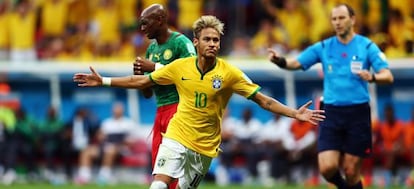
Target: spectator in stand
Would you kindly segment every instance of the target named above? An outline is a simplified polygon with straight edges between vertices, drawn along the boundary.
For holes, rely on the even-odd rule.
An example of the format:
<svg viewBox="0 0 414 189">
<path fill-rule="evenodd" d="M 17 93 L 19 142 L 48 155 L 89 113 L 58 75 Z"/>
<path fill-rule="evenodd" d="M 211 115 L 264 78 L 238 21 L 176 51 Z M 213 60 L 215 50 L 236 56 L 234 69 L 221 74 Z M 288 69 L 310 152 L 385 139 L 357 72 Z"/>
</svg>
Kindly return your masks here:
<svg viewBox="0 0 414 189">
<path fill-rule="evenodd" d="M 2 0 L 4 1 L 0 1 L 0 61 L 3 61 L 8 59 L 9 57 L 9 50 L 10 36 L 8 26 L 10 11 L 9 12 L 10 6 L 10 1 L 8 0 Z"/>
<path fill-rule="evenodd" d="M 262 0 L 263 6 L 268 14 L 274 17 L 274 19 L 279 21 L 281 26 L 286 33 L 285 39 L 288 45 L 289 50 L 299 49 L 302 42 L 304 41 L 308 41 L 308 30 L 307 23 L 309 19 L 306 18 L 304 11 L 300 5 L 297 0 L 283 1 L 283 8 L 279 8 L 274 5 L 274 1 L 268 0 Z"/>
<path fill-rule="evenodd" d="M 112 56 L 115 55 L 116 50 L 119 48 L 121 36 L 120 31 L 120 26 L 121 26 L 120 22 L 119 13 L 114 0 L 99 0 L 99 2 L 94 13 L 92 21 L 91 30 L 94 37 L 95 35 L 95 56 L 100 60 L 111 60 Z"/>
<path fill-rule="evenodd" d="M 37 136 L 36 129 L 38 126 L 38 122 L 30 115 L 26 111 L 21 108 L 16 110 L 16 118 L 17 122 L 16 123 L 15 132 L 13 136 L 14 140 L 9 145 L 16 147 L 8 152 L 14 154 L 14 161 L 11 166 L 11 167 L 15 168 L 15 162 L 18 157 L 21 158 L 27 171 L 26 178 L 30 181 L 34 181 L 39 179 L 39 175 L 37 171 L 36 158 L 36 153 Z M 8 181 L 12 182 L 16 179 L 16 175 L 12 173 L 9 178 L 4 179 L 4 181 Z"/>
<path fill-rule="evenodd" d="M 257 56 L 262 56 L 266 54 L 268 48 L 273 48 L 277 50 L 279 52 L 286 54 L 289 50 L 287 45 L 289 45 L 282 39 L 286 38 L 283 30 L 276 26 L 274 24 L 271 20 L 267 19 L 264 19 L 260 21 L 260 25 L 259 30 L 255 33 L 250 42 L 250 44 L 253 54 Z"/>
<path fill-rule="evenodd" d="M 137 12 L 136 12 L 138 5 L 138 0 L 124 0 L 120 1 L 116 1 L 117 6 L 120 18 L 120 22 L 121 28 L 123 32 L 127 30 L 129 30 L 135 27 L 136 23 L 136 16 Z"/>
<path fill-rule="evenodd" d="M 2 155 L 0 155 L 0 182 L 6 185 L 10 185 L 15 179 L 15 175 L 14 164 L 16 156 L 16 149 L 17 147 L 15 141 L 14 132 L 16 124 L 16 117 L 13 109 L 4 105 L 0 105 L 0 152 L 2 152 Z"/>
<path fill-rule="evenodd" d="M 65 146 L 65 148 L 59 148 L 60 155 L 63 161 L 65 170 L 66 180 L 71 180 L 73 176 L 73 164 L 79 162 L 73 160 L 79 160 L 80 152 L 86 148 L 92 141 L 95 134 L 96 130 L 99 126 L 98 122 L 86 108 L 78 108 L 71 119 L 64 127 L 61 132 L 61 146 Z"/>
<path fill-rule="evenodd" d="M 298 174 L 293 175 L 294 182 L 297 183 L 307 177 L 307 173 L 311 172 L 317 169 L 315 165 L 317 161 L 315 157 L 316 157 L 316 135 L 315 128 L 311 123 L 296 120 L 290 125 L 289 134 L 285 143 L 285 147 L 289 153 L 288 157 L 292 168 L 297 167 L 302 171 L 299 172 L 293 172 Z M 295 171 L 292 169 L 290 169 L 290 171 Z"/>
<path fill-rule="evenodd" d="M 233 39 L 232 44 L 232 46 L 228 55 L 229 57 L 237 59 L 243 59 L 248 58 L 252 56 L 252 54 L 249 43 L 250 42 L 250 38 L 247 36 L 242 35 L 238 35 Z"/>
<path fill-rule="evenodd" d="M 256 153 L 258 151 L 255 147 L 255 143 L 259 132 L 263 124 L 257 119 L 253 116 L 253 111 L 250 107 L 246 107 L 242 112 L 241 119 L 237 123 L 232 129 L 234 134 L 235 145 L 236 150 L 232 152 L 232 157 L 240 156 L 245 159 L 248 172 L 247 180 L 243 181 L 248 183 L 253 181 L 257 178 L 258 174 L 257 167 L 258 160 L 260 159 L 260 154 Z"/>
<path fill-rule="evenodd" d="M 230 115 L 230 109 L 226 108 L 223 114 L 222 125 L 222 134 L 221 132 L 222 141 L 220 147 L 222 149 L 222 153 L 219 155 L 220 165 L 217 169 L 215 174 L 216 178 L 216 183 L 220 185 L 225 185 L 229 184 L 230 180 L 228 172 L 229 168 L 233 166 L 233 154 L 235 149 L 234 134 L 233 128 L 237 127 L 237 122 L 238 120 Z"/>
<path fill-rule="evenodd" d="M 36 43 L 35 39 L 36 27 L 36 16 L 31 0 L 17 0 L 15 6 L 14 11 L 11 13 L 8 27 L 10 32 L 10 53 L 11 51 L 10 60 L 14 63 L 24 64 L 28 62 L 37 60 L 37 56 L 35 50 Z"/>
<path fill-rule="evenodd" d="M 383 159 L 383 163 L 382 163 L 384 171 L 383 176 L 385 186 L 387 187 L 391 186 L 393 179 L 397 172 L 398 166 L 398 162 L 402 160 L 403 148 L 403 142 L 404 126 L 403 122 L 395 117 L 394 109 L 392 105 L 388 103 L 384 110 L 384 120 L 380 124 L 379 128 L 381 151 L 381 156 Z"/>
<path fill-rule="evenodd" d="M 116 182 L 112 176 L 112 167 L 115 162 L 117 155 L 119 155 L 120 151 L 128 145 L 131 141 L 128 140 L 128 135 L 135 129 L 137 125 L 133 120 L 129 118 L 124 115 L 124 106 L 121 102 L 117 102 L 113 104 L 112 111 L 112 117 L 105 119 L 102 124 L 97 134 L 97 143 L 89 145 L 86 149 L 82 150 L 80 157 L 80 162 L 78 175 L 75 179 L 75 183 L 80 184 L 84 184 L 90 182 L 92 178 L 92 174 L 91 169 L 93 160 L 97 158 L 102 154 L 102 161 L 98 175 L 98 183 L 103 184 Z"/>
<path fill-rule="evenodd" d="M 203 6 L 204 0 L 177 0 L 178 11 L 177 16 L 177 24 L 178 30 L 188 37 L 192 37 L 192 26 L 193 22 L 199 18 L 203 13 Z"/>
<path fill-rule="evenodd" d="M 406 56 L 406 55 L 411 52 L 406 52 L 406 45 L 407 41 L 413 40 L 413 27 L 409 24 L 412 24 L 407 18 L 403 16 L 402 12 L 398 9 L 391 9 L 389 12 L 388 33 L 389 37 L 389 41 L 391 41 L 390 47 L 386 47 L 389 48 L 393 48 L 392 54 L 393 54 L 397 55 L 393 57 L 399 57 Z M 388 53 L 391 54 L 391 50 L 387 49 Z"/>
<path fill-rule="evenodd" d="M 74 25 L 75 27 L 78 23 L 87 21 L 91 19 L 94 7 L 92 6 L 92 2 L 90 1 L 76 0 L 71 0 L 69 4 L 68 11 L 68 18 L 67 16 L 68 22 L 68 28 L 70 31 Z"/>
<path fill-rule="evenodd" d="M 93 52 L 94 46 L 94 39 L 91 32 L 89 31 L 90 25 L 87 21 L 79 21 L 78 20 L 77 25 L 73 26 L 71 35 L 69 35 L 66 41 L 66 56 L 72 59 L 79 61 L 90 61 L 94 60 L 94 56 Z"/>
<path fill-rule="evenodd" d="M 413 106 L 411 113 L 411 119 L 408 121 L 404 131 L 404 146 L 406 154 L 407 158 L 408 156 L 408 160 L 411 169 L 409 174 L 406 179 L 406 185 L 410 187 L 414 186 L 414 108 Z"/>
<path fill-rule="evenodd" d="M 304 6 L 306 9 L 305 13 L 309 18 L 310 23 L 309 32 L 309 39 L 311 43 L 313 43 L 322 40 L 325 35 L 330 31 L 329 19 L 330 11 L 334 6 L 335 1 L 327 0 L 307 0 L 309 1 L 304 1 Z"/>
<path fill-rule="evenodd" d="M 67 21 L 69 5 L 69 1 L 65 0 L 44 0 L 42 4 L 40 6 L 40 20 L 41 25 L 40 28 L 42 35 L 43 39 L 47 40 L 51 38 L 58 37 L 63 37 L 65 34 L 67 26 Z"/>
<path fill-rule="evenodd" d="M 270 165 L 270 176 L 278 182 L 291 182 L 291 176 L 289 172 L 288 150 L 286 147 L 286 143 L 290 135 L 290 125 L 292 124 L 292 120 L 284 118 L 279 114 L 274 114 L 273 118 L 265 123 L 263 129 L 260 130 L 258 137 L 258 147 L 264 159 L 269 161 Z"/>
<path fill-rule="evenodd" d="M 47 112 L 46 118 L 44 122 L 39 125 L 38 129 L 39 142 L 41 149 L 46 165 L 46 169 L 44 170 L 43 175 L 49 182 L 53 183 L 58 182 L 56 175 L 57 167 L 56 163 L 57 152 L 59 147 L 58 146 L 60 142 L 61 138 L 60 138 L 59 134 L 63 128 L 64 124 L 62 120 L 60 119 L 56 109 L 54 107 L 50 106 Z"/>
</svg>

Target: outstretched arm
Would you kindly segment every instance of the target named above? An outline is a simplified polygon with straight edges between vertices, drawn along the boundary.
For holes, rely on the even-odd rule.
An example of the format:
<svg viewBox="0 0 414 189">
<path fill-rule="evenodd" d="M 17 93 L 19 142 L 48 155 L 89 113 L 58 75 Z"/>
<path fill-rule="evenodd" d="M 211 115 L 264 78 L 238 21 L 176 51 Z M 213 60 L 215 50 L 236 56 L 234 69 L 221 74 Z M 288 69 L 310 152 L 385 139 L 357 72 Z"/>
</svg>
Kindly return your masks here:
<svg viewBox="0 0 414 189">
<path fill-rule="evenodd" d="M 283 69 L 292 70 L 297 70 L 301 68 L 301 65 L 297 59 L 287 59 L 284 57 L 280 55 L 274 50 L 269 48 L 268 51 L 268 58 L 270 61 L 278 66 Z"/>
<path fill-rule="evenodd" d="M 90 67 L 91 73 L 76 73 L 73 77 L 73 81 L 79 84 L 78 85 L 78 86 L 83 87 L 88 87 L 107 86 L 123 88 L 134 88 L 143 89 L 151 86 L 154 84 L 149 78 L 149 76 L 139 75 L 134 75 L 122 77 L 102 77 L 98 72 L 93 69 L 93 67 Z"/>
<path fill-rule="evenodd" d="M 251 99 L 263 108 L 273 113 L 284 115 L 293 118 L 303 121 L 307 121 L 311 123 L 316 125 L 318 121 L 323 121 L 325 117 L 324 114 L 324 110 L 311 110 L 307 108 L 311 105 L 312 101 L 307 102 L 306 104 L 302 106 L 297 110 L 289 107 L 270 97 L 259 92 Z"/>
</svg>

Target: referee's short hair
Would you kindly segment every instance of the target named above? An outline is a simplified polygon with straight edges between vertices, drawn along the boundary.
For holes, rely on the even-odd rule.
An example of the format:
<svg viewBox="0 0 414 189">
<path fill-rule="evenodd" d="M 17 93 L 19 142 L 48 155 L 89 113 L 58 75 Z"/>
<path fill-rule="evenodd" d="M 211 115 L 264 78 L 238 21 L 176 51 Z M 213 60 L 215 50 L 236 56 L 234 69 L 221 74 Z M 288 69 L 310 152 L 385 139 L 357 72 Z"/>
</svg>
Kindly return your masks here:
<svg viewBox="0 0 414 189">
<path fill-rule="evenodd" d="M 355 10 L 349 5 L 345 3 L 341 3 L 339 4 L 335 7 L 345 6 L 349 13 L 350 18 L 351 17 L 355 16 Z"/>
</svg>

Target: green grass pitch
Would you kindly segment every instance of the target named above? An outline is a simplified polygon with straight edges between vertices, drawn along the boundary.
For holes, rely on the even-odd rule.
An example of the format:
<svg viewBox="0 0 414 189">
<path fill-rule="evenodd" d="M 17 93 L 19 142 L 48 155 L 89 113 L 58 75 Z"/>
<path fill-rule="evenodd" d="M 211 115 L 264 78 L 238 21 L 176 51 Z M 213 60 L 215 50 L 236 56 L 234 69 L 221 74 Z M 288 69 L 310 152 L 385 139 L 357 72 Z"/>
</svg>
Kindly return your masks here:
<svg viewBox="0 0 414 189">
<path fill-rule="evenodd" d="M 100 186 L 95 184 L 79 186 L 70 184 L 64 185 L 55 185 L 36 183 L 34 184 L 14 184 L 10 186 L 6 186 L 0 185 L 0 188 L 23 189 L 146 189 L 150 186 L 144 185 L 122 185 L 122 184 L 110 186 L 111 185 Z M 316 187 L 306 187 L 302 185 L 276 185 L 271 187 L 255 186 L 229 185 L 231 186 L 218 186 L 212 183 L 202 183 L 199 187 L 199 189 L 272 189 L 328 189 L 333 189 L 336 187 L 329 187 L 325 185 Z M 398 187 L 391 187 L 391 189 L 403 188 L 400 186 Z M 369 189 L 373 189 L 376 187 L 370 187 Z"/>
</svg>

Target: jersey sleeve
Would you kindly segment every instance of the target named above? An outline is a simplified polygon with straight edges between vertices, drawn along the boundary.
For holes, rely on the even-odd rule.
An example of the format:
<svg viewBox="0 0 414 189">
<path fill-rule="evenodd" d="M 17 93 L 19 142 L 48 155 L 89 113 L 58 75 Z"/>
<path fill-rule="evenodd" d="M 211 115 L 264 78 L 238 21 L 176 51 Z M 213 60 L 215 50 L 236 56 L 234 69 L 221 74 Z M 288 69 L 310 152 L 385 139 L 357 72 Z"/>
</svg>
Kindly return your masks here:
<svg viewBox="0 0 414 189">
<path fill-rule="evenodd" d="M 303 70 L 307 70 L 308 69 L 315 64 L 320 62 L 320 54 L 322 50 L 322 46 L 321 42 L 318 42 L 311 46 L 310 46 L 303 51 L 298 57 L 297 59 L 299 63 L 300 63 Z"/>
<path fill-rule="evenodd" d="M 378 72 L 383 69 L 388 69 L 389 67 L 385 54 L 381 51 L 377 45 L 372 42 L 372 43 L 368 48 L 368 58 L 372 68 L 373 68 L 375 72 Z"/>
<path fill-rule="evenodd" d="M 177 68 L 177 64 L 171 64 L 176 62 L 177 61 L 174 61 L 169 64 L 165 65 L 163 68 L 156 70 L 149 74 L 150 79 L 155 83 L 159 85 L 169 85 L 174 84 L 175 80 L 174 73 L 178 73 L 178 72 L 174 70 Z"/>
<path fill-rule="evenodd" d="M 177 51 L 179 54 L 179 58 L 183 58 L 187 57 L 194 56 L 196 55 L 196 51 L 194 46 L 192 42 L 192 41 L 182 34 L 178 37 L 176 45 L 177 49 Z"/>
<path fill-rule="evenodd" d="M 234 92 L 240 95 L 249 99 L 250 99 L 259 91 L 261 87 L 258 85 L 253 83 L 247 75 L 240 70 L 236 68 L 234 68 L 232 69 L 233 79 L 232 78 L 233 82 L 232 88 Z"/>
</svg>

